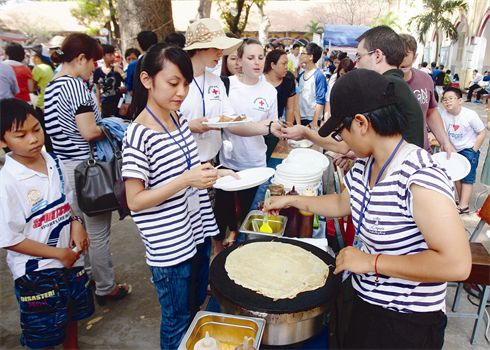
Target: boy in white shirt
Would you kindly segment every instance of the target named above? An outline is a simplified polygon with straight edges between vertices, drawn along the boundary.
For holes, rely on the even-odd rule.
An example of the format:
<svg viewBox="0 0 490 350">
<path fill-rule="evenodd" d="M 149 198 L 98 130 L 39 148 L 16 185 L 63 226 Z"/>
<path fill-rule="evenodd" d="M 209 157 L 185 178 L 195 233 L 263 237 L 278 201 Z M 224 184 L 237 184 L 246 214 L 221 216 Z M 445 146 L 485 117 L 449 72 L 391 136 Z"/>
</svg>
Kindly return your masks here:
<svg viewBox="0 0 490 350">
<path fill-rule="evenodd" d="M 461 106 L 463 102 L 461 90 L 449 87 L 444 91 L 443 98 L 443 103 L 446 110 L 442 112 L 442 117 L 446 131 L 451 142 L 459 154 L 461 154 L 469 160 L 471 167 L 469 174 L 464 178 L 454 183 L 458 192 L 459 204 L 458 209 L 461 214 L 469 213 L 469 201 L 471 196 L 476 175 L 476 170 L 478 165 L 480 153 L 480 148 L 485 138 L 486 133 L 484 125 L 476 112 Z"/>
<path fill-rule="evenodd" d="M 323 114 L 323 110 L 326 100 L 327 84 L 326 79 L 321 70 L 316 67 L 316 62 L 321 58 L 322 50 L 316 43 L 309 43 L 306 47 L 306 51 L 301 53 L 299 62 L 306 65 L 306 70 L 300 74 L 298 81 L 300 93 L 299 96 L 299 104 L 302 124 L 312 127 L 318 127 Z"/>
<path fill-rule="evenodd" d="M 2 233 L 0 237 L 0 247 L 8 249 L 7 262 L 15 280 L 15 291 L 20 307 L 20 319 L 22 331 L 21 344 L 32 349 L 50 348 L 62 344 L 65 349 L 78 349 L 77 330 L 77 321 L 90 316 L 95 311 L 89 279 L 84 269 L 84 262 L 81 253 L 86 252 L 89 245 L 89 239 L 80 218 L 74 215 L 69 204 L 72 194 L 63 165 L 56 156 L 43 152 L 44 135 L 34 109 L 24 101 L 12 98 L 0 100 L 0 146 L 12 149 L 6 156 L 4 167 L 0 171 L 0 229 Z"/>
</svg>

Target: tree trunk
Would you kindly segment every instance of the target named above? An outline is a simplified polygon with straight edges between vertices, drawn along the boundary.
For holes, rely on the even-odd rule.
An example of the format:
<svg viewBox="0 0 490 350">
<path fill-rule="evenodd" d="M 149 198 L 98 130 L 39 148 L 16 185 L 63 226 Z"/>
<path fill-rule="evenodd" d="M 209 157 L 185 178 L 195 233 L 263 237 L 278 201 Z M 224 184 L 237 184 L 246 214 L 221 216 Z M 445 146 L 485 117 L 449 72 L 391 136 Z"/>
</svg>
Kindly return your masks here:
<svg viewBox="0 0 490 350">
<path fill-rule="evenodd" d="M 111 21 L 114 27 L 114 34 L 117 40 L 121 39 L 120 38 L 120 30 L 119 25 L 115 16 L 115 10 L 116 10 L 113 5 L 112 0 L 108 0 L 108 3 L 110 11 L 110 15 Z M 112 37 L 112 32 L 111 35 Z"/>
<path fill-rule="evenodd" d="M 436 54 L 435 59 L 436 65 L 439 65 L 439 53 L 440 49 L 439 42 L 439 26 L 437 22 L 436 24 Z"/>
<path fill-rule="evenodd" d="M 206 18 L 210 18 L 210 17 L 212 2 L 211 0 L 200 0 L 199 3 L 197 18 L 198 19 Z"/>
<path fill-rule="evenodd" d="M 171 1 L 151 0 L 118 0 L 118 13 L 121 36 L 121 48 L 123 53 L 128 48 L 137 48 L 138 46 L 136 38 L 139 32 L 146 30 L 152 30 L 157 34 L 159 41 L 163 41 L 166 35 L 175 31 L 173 22 Z"/>
<path fill-rule="evenodd" d="M 271 25 L 271 22 L 268 16 L 264 14 L 263 7 L 263 5 L 257 5 L 257 6 L 259 10 L 260 17 L 259 36 L 259 40 L 264 48 L 267 43 L 268 37 L 268 30 Z"/>
<path fill-rule="evenodd" d="M 238 12 L 237 16 L 231 18 L 229 25 L 230 29 L 231 32 L 240 36 L 241 35 L 241 31 L 238 28 L 238 26 L 240 19 L 244 3 L 245 0 L 238 0 L 236 4 L 237 6 L 237 12 Z"/>
</svg>

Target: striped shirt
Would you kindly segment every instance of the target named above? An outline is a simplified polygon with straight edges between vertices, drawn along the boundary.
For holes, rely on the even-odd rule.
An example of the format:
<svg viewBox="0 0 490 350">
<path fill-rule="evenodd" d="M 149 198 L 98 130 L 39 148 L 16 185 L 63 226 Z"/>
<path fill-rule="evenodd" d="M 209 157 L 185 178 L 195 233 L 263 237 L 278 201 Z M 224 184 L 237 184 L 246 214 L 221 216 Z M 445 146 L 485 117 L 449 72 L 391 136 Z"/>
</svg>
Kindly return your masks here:
<svg viewBox="0 0 490 350">
<path fill-rule="evenodd" d="M 62 161 L 81 161 L 89 158 L 89 142 L 83 138 L 75 121 L 75 116 L 80 107 L 90 107 L 94 112 L 96 123 L 102 121 L 99 109 L 93 100 L 90 92 L 82 82 L 68 75 L 54 79 L 49 83 L 45 91 L 44 101 L 46 130 L 52 140 L 54 152 Z"/>
<path fill-rule="evenodd" d="M 416 184 L 442 194 L 454 201 L 452 184 L 444 170 L 426 151 L 409 143 L 403 147 L 387 169 L 385 178 L 366 193 L 367 206 L 359 234 L 359 237 L 363 244 L 361 250 L 369 254 L 400 255 L 411 255 L 427 250 L 428 246 L 413 217 L 413 206 L 410 185 Z M 381 275 L 377 287 L 375 287 L 375 272 L 364 274 L 353 274 L 352 283 L 358 294 L 366 302 L 403 313 L 418 312 L 445 311 L 446 283 L 437 283 L 417 282 Z M 365 158 L 357 160 L 350 172 L 345 177 L 345 185 L 350 194 L 350 201 L 353 223 L 357 227 L 364 193 L 366 189 L 368 166 L 373 158 Z"/>
<path fill-rule="evenodd" d="M 197 245 L 204 242 L 205 237 L 213 236 L 219 233 L 209 199 L 207 190 L 198 190 L 200 208 L 189 213 L 187 196 L 193 189 L 187 188 L 176 193 L 157 206 L 137 212 L 132 212 L 132 216 L 139 230 L 146 249 L 147 264 L 151 266 L 160 267 L 174 266 L 191 258 L 195 255 Z M 124 178 L 134 178 L 142 181 L 146 190 L 158 188 L 170 182 L 187 171 L 186 159 L 182 150 L 187 152 L 187 148 L 178 129 L 170 133 L 174 140 L 166 133 L 153 130 L 137 123 L 133 123 L 127 128 L 123 144 L 123 161 L 122 174 Z M 187 121 L 184 116 L 179 116 L 182 134 L 189 148 L 191 159 L 191 168 L 199 166 L 200 162 L 196 143 L 188 127 Z"/>
</svg>

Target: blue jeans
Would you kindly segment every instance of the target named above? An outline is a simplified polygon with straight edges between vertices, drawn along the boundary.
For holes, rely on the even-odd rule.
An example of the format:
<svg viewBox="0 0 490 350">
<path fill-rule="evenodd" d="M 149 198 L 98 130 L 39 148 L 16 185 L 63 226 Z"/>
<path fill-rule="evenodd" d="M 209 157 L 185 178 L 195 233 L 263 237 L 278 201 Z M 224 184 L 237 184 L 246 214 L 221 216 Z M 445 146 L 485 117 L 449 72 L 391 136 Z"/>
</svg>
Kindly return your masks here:
<svg viewBox="0 0 490 350">
<path fill-rule="evenodd" d="M 471 184 L 475 183 L 476 177 L 476 172 L 479 162 L 480 151 L 476 152 L 475 152 L 473 148 L 467 148 L 469 149 L 464 149 L 458 152 L 460 154 L 467 158 L 469 162 L 471 167 L 470 171 L 466 177 L 460 180 L 463 183 Z"/>
<path fill-rule="evenodd" d="M 160 335 L 160 341 L 161 349 L 177 349 L 180 344 L 191 321 L 194 315 L 198 312 L 206 297 L 209 271 L 209 266 L 211 241 L 208 237 L 203 244 L 198 245 L 196 255 L 191 259 L 172 267 L 156 267 L 150 266 L 153 282 L 156 288 L 161 308 L 162 317 Z"/>
</svg>

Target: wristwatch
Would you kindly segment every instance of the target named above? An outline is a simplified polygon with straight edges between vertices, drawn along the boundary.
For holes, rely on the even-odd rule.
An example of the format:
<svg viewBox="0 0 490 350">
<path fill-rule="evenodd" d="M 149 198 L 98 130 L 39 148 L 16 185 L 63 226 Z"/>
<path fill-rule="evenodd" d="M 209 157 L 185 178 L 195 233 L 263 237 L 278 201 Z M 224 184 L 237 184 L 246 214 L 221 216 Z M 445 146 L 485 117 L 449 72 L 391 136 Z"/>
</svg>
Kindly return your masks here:
<svg viewBox="0 0 490 350">
<path fill-rule="evenodd" d="M 77 221 L 81 223 L 83 225 L 84 223 L 81 217 L 79 216 L 74 216 L 70 218 L 70 222 Z"/>
</svg>

